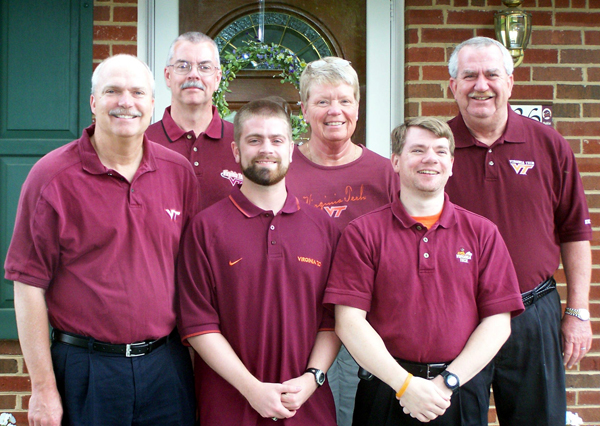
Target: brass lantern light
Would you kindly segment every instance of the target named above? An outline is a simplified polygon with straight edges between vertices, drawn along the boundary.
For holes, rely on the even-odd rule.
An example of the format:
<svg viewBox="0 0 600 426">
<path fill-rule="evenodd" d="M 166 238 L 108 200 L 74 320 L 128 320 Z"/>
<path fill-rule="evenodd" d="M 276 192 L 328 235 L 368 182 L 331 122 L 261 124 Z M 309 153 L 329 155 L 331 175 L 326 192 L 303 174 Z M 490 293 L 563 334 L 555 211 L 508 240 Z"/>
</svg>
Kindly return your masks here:
<svg viewBox="0 0 600 426">
<path fill-rule="evenodd" d="M 523 62 L 524 50 L 528 45 L 531 33 L 531 14 L 516 8 L 521 5 L 522 0 L 501 0 L 509 9 L 496 13 L 494 17 L 494 23 L 496 38 L 501 43 L 508 49 L 512 56 L 515 68 Z"/>
</svg>

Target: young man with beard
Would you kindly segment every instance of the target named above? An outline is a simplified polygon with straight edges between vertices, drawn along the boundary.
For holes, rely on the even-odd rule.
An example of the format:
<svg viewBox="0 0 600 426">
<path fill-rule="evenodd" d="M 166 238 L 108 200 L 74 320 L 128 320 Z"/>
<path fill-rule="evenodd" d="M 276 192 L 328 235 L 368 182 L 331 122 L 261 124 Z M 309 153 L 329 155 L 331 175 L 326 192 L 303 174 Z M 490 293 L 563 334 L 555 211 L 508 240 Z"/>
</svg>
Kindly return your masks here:
<svg viewBox="0 0 600 426">
<path fill-rule="evenodd" d="M 490 361 L 510 334 L 510 318 L 523 310 L 515 273 L 509 254 L 495 225 L 488 220 L 452 204 L 443 190 L 452 171 L 454 146 L 453 136 L 447 124 L 434 118 L 420 117 L 408 121 L 392 132 L 392 164 L 400 179 L 401 190 L 399 200 L 361 216 L 346 227 L 338 247 L 326 291 L 325 303 L 335 304 L 336 330 L 342 341 L 359 364 L 375 376 L 370 380 L 360 380 L 356 396 L 353 425 L 415 425 L 431 421 L 431 425 L 458 426 L 463 424 L 462 384 L 466 383 Z"/>
<path fill-rule="evenodd" d="M 242 177 L 230 153 L 230 144 L 233 140 L 233 124 L 222 119 L 212 101 L 213 94 L 218 89 L 221 79 L 221 72 L 218 48 L 214 40 L 202 33 L 196 32 L 187 32 L 176 38 L 170 47 L 164 73 L 165 81 L 172 94 L 171 105 L 166 108 L 162 120 L 151 125 L 146 132 L 149 139 L 175 151 L 186 157 L 191 163 L 200 185 L 201 197 L 201 208 L 203 209 L 228 196 L 235 184 L 241 183 Z"/>
<path fill-rule="evenodd" d="M 317 209 L 300 203 L 286 188 L 285 177 L 292 158 L 293 146 L 289 116 L 277 102 L 261 100 L 246 104 L 235 116 L 235 142 L 231 144 L 235 161 L 240 164 L 245 178 L 229 197 L 208 208 L 194 218 L 184 238 L 178 271 L 179 295 L 179 326 L 183 340 L 192 345 L 202 359 L 196 356 L 195 373 L 201 425 L 248 425 L 269 424 L 280 419 L 291 425 L 336 425 L 334 401 L 325 376 L 341 345 L 334 331 L 333 317 L 321 305 L 333 253 L 339 236 L 337 228 Z"/>
</svg>

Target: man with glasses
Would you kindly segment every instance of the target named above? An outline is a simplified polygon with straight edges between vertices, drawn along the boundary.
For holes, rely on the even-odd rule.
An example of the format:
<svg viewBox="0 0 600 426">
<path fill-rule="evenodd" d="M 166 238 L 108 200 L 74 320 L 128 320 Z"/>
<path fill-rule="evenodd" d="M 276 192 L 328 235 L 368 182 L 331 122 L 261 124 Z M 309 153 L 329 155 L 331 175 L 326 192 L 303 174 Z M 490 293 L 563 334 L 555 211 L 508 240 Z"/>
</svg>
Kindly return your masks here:
<svg viewBox="0 0 600 426">
<path fill-rule="evenodd" d="M 198 32 L 188 32 L 179 36 L 171 44 L 164 72 L 165 82 L 172 92 L 171 106 L 167 107 L 161 120 L 150 126 L 146 133 L 149 139 L 167 147 L 185 156 L 191 163 L 200 184 L 201 202 L 202 209 L 229 195 L 234 185 L 242 182 L 242 176 L 231 154 L 230 144 L 233 140 L 233 125 L 220 117 L 216 108 L 212 103 L 212 95 L 218 88 L 222 76 L 217 45 L 210 37 Z"/>
</svg>

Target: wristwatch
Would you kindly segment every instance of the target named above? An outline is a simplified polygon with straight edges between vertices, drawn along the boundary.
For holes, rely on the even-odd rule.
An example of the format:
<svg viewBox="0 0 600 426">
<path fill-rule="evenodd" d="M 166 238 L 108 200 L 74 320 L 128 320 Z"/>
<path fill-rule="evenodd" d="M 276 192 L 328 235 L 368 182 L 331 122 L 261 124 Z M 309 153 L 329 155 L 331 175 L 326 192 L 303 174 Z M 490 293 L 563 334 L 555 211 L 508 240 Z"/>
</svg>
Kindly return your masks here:
<svg viewBox="0 0 600 426">
<path fill-rule="evenodd" d="M 446 370 L 445 370 L 440 373 L 440 375 L 444 378 L 444 382 L 446 386 L 447 387 L 454 393 L 457 391 L 460 386 L 459 378 L 454 374 Z"/>
<path fill-rule="evenodd" d="M 565 310 L 565 314 L 573 316 L 583 321 L 588 321 L 590 318 L 590 314 L 588 310 L 586 309 L 576 309 L 567 307 Z"/>
<path fill-rule="evenodd" d="M 322 370 L 315 368 L 309 368 L 303 373 L 312 373 L 315 377 L 316 382 L 319 387 L 323 385 L 325 381 L 325 374 Z"/>
</svg>

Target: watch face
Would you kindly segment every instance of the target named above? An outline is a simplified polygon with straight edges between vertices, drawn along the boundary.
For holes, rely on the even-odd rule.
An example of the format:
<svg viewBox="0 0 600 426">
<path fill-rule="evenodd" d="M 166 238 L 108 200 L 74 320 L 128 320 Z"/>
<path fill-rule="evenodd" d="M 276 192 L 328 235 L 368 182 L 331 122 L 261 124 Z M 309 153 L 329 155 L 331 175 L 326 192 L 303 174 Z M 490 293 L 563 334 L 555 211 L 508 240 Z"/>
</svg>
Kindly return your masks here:
<svg viewBox="0 0 600 426">
<path fill-rule="evenodd" d="M 580 309 L 578 315 L 580 319 L 586 321 L 590 319 L 590 315 L 588 310 L 586 309 Z"/>
<path fill-rule="evenodd" d="M 317 371 L 315 374 L 315 378 L 319 386 L 320 386 L 324 383 L 325 379 L 325 375 L 321 370 L 317 370 Z"/>
<path fill-rule="evenodd" d="M 446 378 L 447 385 L 450 387 L 454 387 L 458 385 L 458 381 L 456 377 L 453 375 L 448 375 Z"/>
</svg>

